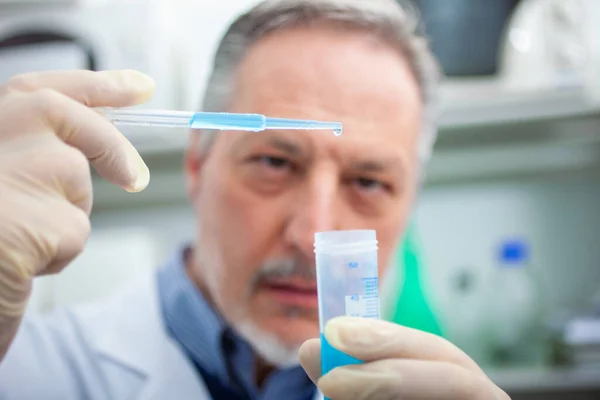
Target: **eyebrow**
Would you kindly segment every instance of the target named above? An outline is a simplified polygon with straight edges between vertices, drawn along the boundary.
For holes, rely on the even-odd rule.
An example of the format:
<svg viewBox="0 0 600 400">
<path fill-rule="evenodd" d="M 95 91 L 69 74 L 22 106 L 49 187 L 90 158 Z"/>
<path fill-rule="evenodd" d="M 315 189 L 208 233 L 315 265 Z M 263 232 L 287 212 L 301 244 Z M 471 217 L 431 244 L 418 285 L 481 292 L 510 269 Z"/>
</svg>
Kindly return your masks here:
<svg viewBox="0 0 600 400">
<path fill-rule="evenodd" d="M 267 138 L 267 143 L 278 149 L 291 155 L 297 155 L 303 152 L 302 151 L 301 147 L 297 144 L 284 138 L 276 136 L 272 136 Z"/>
</svg>

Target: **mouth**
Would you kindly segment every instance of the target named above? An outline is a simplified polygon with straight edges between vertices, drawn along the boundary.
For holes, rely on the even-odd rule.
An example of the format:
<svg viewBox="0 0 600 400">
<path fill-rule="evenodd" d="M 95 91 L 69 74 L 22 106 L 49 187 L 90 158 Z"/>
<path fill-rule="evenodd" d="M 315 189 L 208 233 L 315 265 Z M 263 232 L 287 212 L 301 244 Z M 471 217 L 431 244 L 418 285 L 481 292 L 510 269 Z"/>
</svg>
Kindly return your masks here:
<svg viewBox="0 0 600 400">
<path fill-rule="evenodd" d="M 280 280 L 270 280 L 262 284 L 263 290 L 276 299 L 277 302 L 290 306 L 314 309 L 318 309 L 317 288 L 316 282 L 312 281 L 289 279 L 282 279 Z"/>
</svg>

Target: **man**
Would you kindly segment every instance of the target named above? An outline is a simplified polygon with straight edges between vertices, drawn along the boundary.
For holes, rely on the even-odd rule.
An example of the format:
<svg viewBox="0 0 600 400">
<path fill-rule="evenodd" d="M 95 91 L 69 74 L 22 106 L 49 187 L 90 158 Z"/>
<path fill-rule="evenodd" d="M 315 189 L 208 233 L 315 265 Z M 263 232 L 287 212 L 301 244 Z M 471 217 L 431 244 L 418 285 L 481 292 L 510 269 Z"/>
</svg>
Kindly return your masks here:
<svg viewBox="0 0 600 400">
<path fill-rule="evenodd" d="M 136 72 L 78 72 L 28 74 L 11 79 L 0 91 L 0 355 L 0 399 L 58 398 L 63 399 L 273 399 L 308 400 L 316 395 L 313 382 L 331 399 L 503 399 L 507 398 L 464 353 L 438 337 L 384 322 L 350 318 L 334 319 L 324 333 L 333 346 L 366 362 L 359 366 L 337 368 L 321 378 L 316 301 L 313 243 L 314 232 L 361 228 L 376 229 L 379 242 L 379 263 L 382 274 L 401 235 L 413 202 L 420 175 L 432 146 L 434 130 L 430 118 L 436 75 L 435 64 L 422 41 L 411 34 L 412 22 L 392 0 L 269 0 L 238 19 L 224 36 L 215 61 L 203 108 L 207 111 L 263 113 L 270 116 L 342 121 L 345 133 L 339 138 L 328 132 L 294 131 L 195 133 L 184 160 L 188 192 L 197 216 L 197 237 L 193 246 L 184 247 L 158 273 L 141 279 L 138 285 L 109 300 L 21 323 L 33 276 L 60 271 L 82 250 L 88 233 L 92 194 L 89 163 L 106 179 L 132 192 L 141 191 L 148 183 L 150 174 L 137 153 L 112 125 L 88 107 L 134 105 L 145 101 L 152 95 L 152 81 Z"/>
</svg>

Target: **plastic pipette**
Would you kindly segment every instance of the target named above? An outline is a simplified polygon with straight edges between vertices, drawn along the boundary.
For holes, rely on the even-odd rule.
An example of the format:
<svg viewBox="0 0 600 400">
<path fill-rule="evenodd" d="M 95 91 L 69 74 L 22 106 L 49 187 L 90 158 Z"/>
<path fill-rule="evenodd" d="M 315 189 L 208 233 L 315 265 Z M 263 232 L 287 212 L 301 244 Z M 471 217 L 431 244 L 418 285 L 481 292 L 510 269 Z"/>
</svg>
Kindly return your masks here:
<svg viewBox="0 0 600 400">
<path fill-rule="evenodd" d="M 100 108 L 100 112 L 116 125 L 128 125 L 170 127 L 179 127 L 197 129 L 222 130 L 240 130 L 257 132 L 268 129 L 293 130 L 332 130 L 337 135 L 342 134 L 342 124 L 338 122 L 328 122 L 298 119 L 274 118 L 258 114 L 220 113 L 216 112 L 193 112 L 162 110 L 144 110 Z"/>
</svg>

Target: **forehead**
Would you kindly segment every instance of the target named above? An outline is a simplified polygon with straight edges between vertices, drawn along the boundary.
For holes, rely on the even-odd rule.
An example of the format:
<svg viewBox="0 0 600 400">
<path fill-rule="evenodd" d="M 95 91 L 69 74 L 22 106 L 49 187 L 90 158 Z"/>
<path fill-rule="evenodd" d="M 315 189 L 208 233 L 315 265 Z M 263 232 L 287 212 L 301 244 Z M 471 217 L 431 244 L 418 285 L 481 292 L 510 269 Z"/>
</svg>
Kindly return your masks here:
<svg viewBox="0 0 600 400">
<path fill-rule="evenodd" d="M 368 32 L 327 26 L 311 26 L 277 31 L 266 36 L 253 45 L 240 65 L 235 84 L 235 97 L 232 106 L 234 112 L 255 112 L 277 117 L 300 118 L 336 121 L 342 122 L 344 127 L 343 141 L 365 143 L 369 142 L 400 150 L 414 147 L 420 129 L 421 103 L 417 84 L 401 52 Z"/>
</svg>

